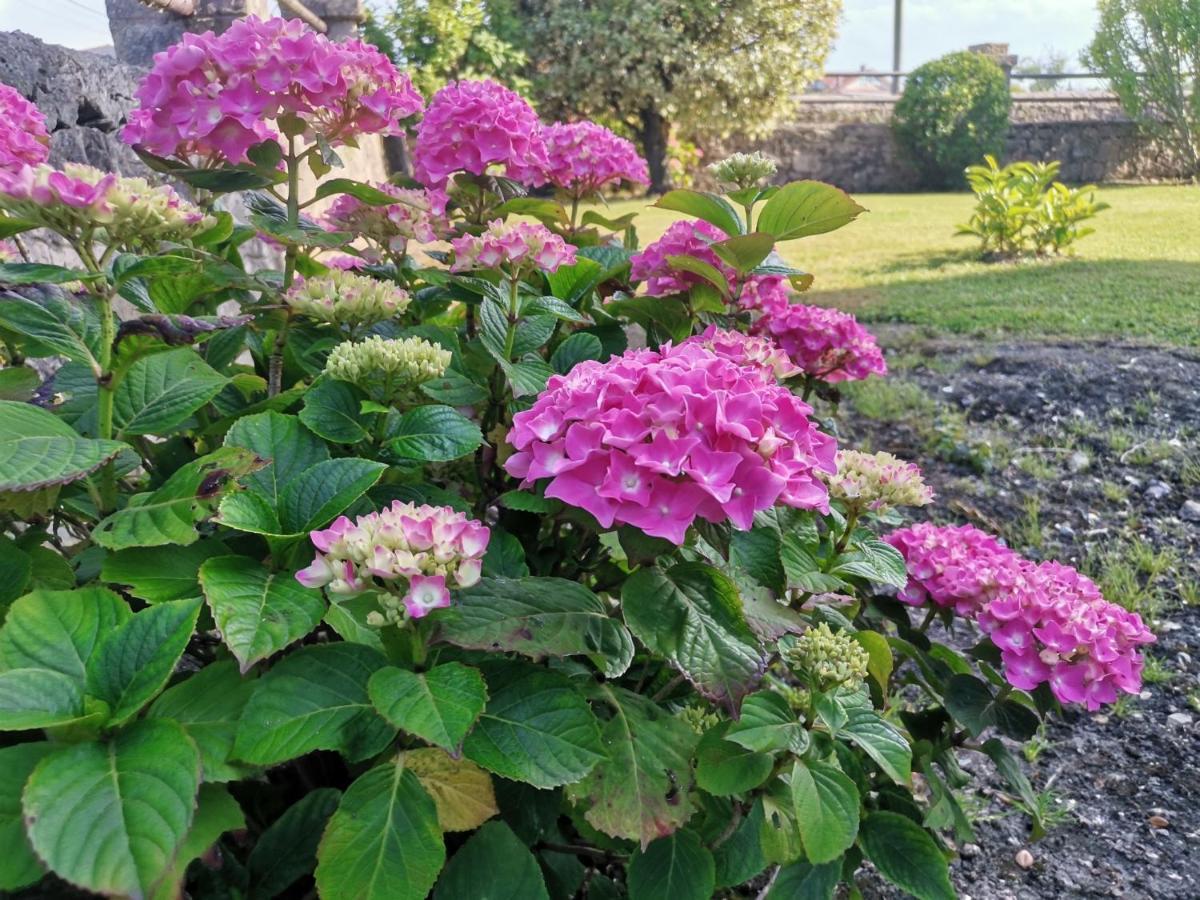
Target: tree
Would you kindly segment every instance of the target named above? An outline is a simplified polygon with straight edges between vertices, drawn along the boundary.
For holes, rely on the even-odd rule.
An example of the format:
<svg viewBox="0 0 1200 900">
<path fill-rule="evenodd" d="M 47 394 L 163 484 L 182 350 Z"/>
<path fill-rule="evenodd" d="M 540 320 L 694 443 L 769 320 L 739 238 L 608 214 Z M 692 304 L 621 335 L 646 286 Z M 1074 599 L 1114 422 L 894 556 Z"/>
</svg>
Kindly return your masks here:
<svg viewBox="0 0 1200 900">
<path fill-rule="evenodd" d="M 506 4 L 498 7 L 486 0 L 395 0 L 393 7 L 369 17 L 365 31 L 369 40 L 381 48 L 401 68 L 407 71 L 416 86 L 427 99 L 447 82 L 462 78 L 492 77 L 519 91 L 527 90 L 528 84 L 520 74 L 527 61 L 524 53 L 507 40 L 495 26 L 510 11 Z"/>
<path fill-rule="evenodd" d="M 544 118 L 588 116 L 626 127 L 638 135 L 649 164 L 653 192 L 667 188 L 666 152 L 672 126 L 695 138 L 726 137 L 729 133 L 760 134 L 794 114 L 804 85 L 820 73 L 834 34 L 842 0 L 512 0 L 529 66 L 537 107 Z"/>
<path fill-rule="evenodd" d="M 1200 177 L 1200 93 L 1195 89 L 1200 65 L 1200 0 L 1100 0 L 1098 30 L 1084 57 L 1084 62 L 1106 75 L 1123 108 L 1147 135 L 1157 139 L 1179 155 L 1193 178 Z"/>
<path fill-rule="evenodd" d="M 1067 72 L 1069 57 L 1053 48 L 1046 48 L 1040 57 L 1022 57 L 1013 71 L 1015 75 L 1061 75 Z M 1060 90 L 1066 83 L 1066 79 L 1056 78 L 1030 79 L 1028 88 L 1029 92 L 1048 92 Z"/>
</svg>

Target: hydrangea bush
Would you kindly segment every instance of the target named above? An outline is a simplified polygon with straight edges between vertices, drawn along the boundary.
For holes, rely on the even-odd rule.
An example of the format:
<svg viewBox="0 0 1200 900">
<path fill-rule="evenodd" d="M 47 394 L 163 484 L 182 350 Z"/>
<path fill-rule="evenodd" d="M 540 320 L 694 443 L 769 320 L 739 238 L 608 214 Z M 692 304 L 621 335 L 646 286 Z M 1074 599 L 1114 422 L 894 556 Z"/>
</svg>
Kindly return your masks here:
<svg viewBox="0 0 1200 900">
<path fill-rule="evenodd" d="M 634 223 L 577 213 L 596 191 L 645 172 L 632 149 L 591 123 L 543 126 L 522 98 L 489 82 L 449 85 L 425 107 L 406 77 L 365 46 L 332 43 L 293 22 L 246 20 L 219 37 L 194 35 L 157 58 L 125 135 L 164 183 L 46 164 L 24 132 L 0 131 L 0 238 L 48 227 L 75 248 L 77 266 L 46 265 L 5 246 L 0 264 L 0 618 L 0 889 L 9 895 L 146 897 L 565 898 L 831 897 L 866 864 L 917 898 L 953 897 L 947 861 L 974 833 L 957 793 L 970 782 L 962 757 L 986 755 L 1028 810 L 1040 809 L 1012 749 L 1065 704 L 1092 709 L 1138 689 L 1147 628 L 1067 565 L 1024 560 L 977 530 L 903 522 L 934 499 L 915 464 L 837 445 L 835 382 L 884 374 L 879 346 L 850 316 L 796 301 L 813 277 L 781 263 L 777 246 L 849 224 L 864 210 L 839 190 L 813 181 L 766 187 L 771 168 L 759 157 L 733 159 L 716 171 L 727 193 L 669 192 L 657 204 L 683 216 L 661 239 L 639 250 Z M 336 176 L 336 147 L 362 134 L 409 132 L 422 183 L 367 185 Z M 260 234 L 281 248 L 278 270 L 246 271 L 238 248 Z M 217 200 L 241 193 L 249 221 L 236 223 Z M 329 177 L 302 193 L 302 166 Z M 540 183 L 556 187 L 557 199 L 527 196 Z"/>
</svg>

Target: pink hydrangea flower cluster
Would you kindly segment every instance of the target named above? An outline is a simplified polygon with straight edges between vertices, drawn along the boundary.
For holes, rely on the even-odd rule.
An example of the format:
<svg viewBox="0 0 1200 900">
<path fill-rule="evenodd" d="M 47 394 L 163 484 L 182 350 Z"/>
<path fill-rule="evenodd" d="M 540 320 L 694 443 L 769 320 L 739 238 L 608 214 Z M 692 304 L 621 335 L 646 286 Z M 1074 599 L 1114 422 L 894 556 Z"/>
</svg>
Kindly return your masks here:
<svg viewBox="0 0 1200 900">
<path fill-rule="evenodd" d="M 705 280 L 699 275 L 672 267 L 668 261 L 671 256 L 692 256 L 713 266 L 731 281 L 736 278 L 736 271 L 719 258 L 709 245 L 726 239 L 727 235 L 717 227 L 702 220 L 680 220 L 669 226 L 660 238 L 633 255 L 631 259 L 631 280 L 644 282 L 644 292 L 652 297 L 685 292 Z"/>
<path fill-rule="evenodd" d="M 993 538 L 969 526 L 943 527 L 921 524 L 892 533 L 886 539 L 904 555 L 911 580 L 899 598 L 915 605 L 929 600 L 974 620 L 1001 652 L 1005 677 L 1017 689 L 1031 690 L 1046 682 L 1059 702 L 1083 704 L 1089 711 L 1116 700 L 1119 691 L 1136 694 L 1140 689 L 1143 664 L 1138 647 L 1156 640 L 1139 616 L 1105 600 L 1093 582 L 1069 566 L 1054 562 L 1034 563 L 999 545 Z"/>
<path fill-rule="evenodd" d="M 354 522 L 342 515 L 326 529 L 311 532 L 310 538 L 318 551 L 312 564 L 296 574 L 297 581 L 309 588 L 324 588 L 333 595 L 353 596 L 374 588 L 382 588 L 381 605 L 384 611 L 374 622 L 380 625 L 390 622 L 398 625 L 406 612 L 409 618 L 421 618 L 434 609 L 450 605 L 449 582 L 460 588 L 478 583 L 491 532 L 487 527 L 448 507 L 435 507 L 395 501 L 389 508 L 358 517 Z"/>
<path fill-rule="evenodd" d="M 549 165 L 540 122 L 535 112 L 521 96 L 491 80 L 451 82 L 434 95 L 418 128 L 413 157 L 415 178 L 429 187 L 443 187 L 451 176 L 460 171 L 482 176 L 493 165 L 503 166 L 507 177 L 529 185 L 543 183 L 542 173 Z"/>
<path fill-rule="evenodd" d="M 507 439 L 517 451 L 505 461 L 505 469 L 525 485 L 549 478 L 544 494 L 590 512 L 605 529 L 616 523 L 634 526 L 646 533 L 682 545 L 687 529 L 698 516 L 712 522 L 730 521 L 739 529 L 751 528 L 754 513 L 781 503 L 798 508 L 828 510 L 828 495 L 819 473 L 834 471 L 835 439 L 817 430 L 810 418 L 811 407 L 783 387 L 765 383 L 760 372 L 719 356 L 695 343 L 656 350 L 633 350 L 603 363 L 585 360 L 564 376 L 553 376 L 530 409 L 516 414 Z"/>
<path fill-rule="evenodd" d="M 481 269 L 504 269 L 513 273 L 531 267 L 547 272 L 553 272 L 563 265 L 573 265 L 576 261 L 575 248 L 542 225 L 531 223 L 506 223 L 498 219 L 491 222 L 481 235 L 465 235 L 451 241 L 455 259 L 449 268 L 453 273 Z"/>
<path fill-rule="evenodd" d="M 359 235 L 373 246 L 366 254 L 377 261 L 381 254 L 404 254 L 410 241 L 429 243 L 443 239 L 451 228 L 446 213 L 447 197 L 443 192 L 402 188 L 385 182 L 373 186 L 400 201 L 394 204 L 384 205 L 367 204 L 348 194 L 339 195 L 325 214 L 326 224 L 334 231 L 349 231 Z"/>
<path fill-rule="evenodd" d="M 37 107 L 9 85 L 0 83 L 0 170 L 13 170 L 25 166 L 36 166 L 47 161 L 49 154 L 49 140 L 44 117 Z"/>
<path fill-rule="evenodd" d="M 153 67 L 136 92 L 139 105 L 131 114 L 122 136 L 129 143 L 142 145 L 154 153 L 193 161 L 220 160 L 233 163 L 245 162 L 247 150 L 256 144 L 281 137 L 273 122 L 297 121 L 308 139 L 319 135 L 335 146 L 364 133 L 403 134 L 402 121 L 422 111 L 422 99 L 410 82 L 377 48 L 356 40 L 334 42 L 296 20 L 247 18 L 237 21 L 224 33 L 185 34 L 180 42 L 155 56 Z"/>
<path fill-rule="evenodd" d="M 785 352 L 768 339 L 732 330 L 721 329 L 712 325 L 701 334 L 687 339 L 682 344 L 698 344 L 718 356 L 762 372 L 767 380 L 772 382 L 785 380 L 801 373 L 800 369 L 793 364 Z"/>
<path fill-rule="evenodd" d="M 574 123 L 556 123 L 545 128 L 543 133 L 549 164 L 544 171 L 544 179 L 577 199 L 597 193 L 604 186 L 621 182 L 645 185 L 649 183 L 648 165 L 631 142 L 618 136 L 608 129 L 588 120 Z"/>
<path fill-rule="evenodd" d="M 873 335 L 861 326 L 853 315 L 831 308 L 792 303 L 786 294 L 773 292 L 763 298 L 759 307 L 761 314 L 754 323 L 752 331 L 772 338 L 806 374 L 830 383 L 865 379 L 873 374 L 884 375 L 887 369 L 883 355 Z"/>
</svg>

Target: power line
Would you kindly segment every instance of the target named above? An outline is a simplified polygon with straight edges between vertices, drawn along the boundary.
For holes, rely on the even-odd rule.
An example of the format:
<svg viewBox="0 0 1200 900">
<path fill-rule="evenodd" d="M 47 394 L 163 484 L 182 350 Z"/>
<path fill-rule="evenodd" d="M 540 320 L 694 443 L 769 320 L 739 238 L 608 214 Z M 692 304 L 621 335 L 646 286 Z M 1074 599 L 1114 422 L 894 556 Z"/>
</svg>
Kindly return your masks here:
<svg viewBox="0 0 1200 900">
<path fill-rule="evenodd" d="M 107 19 L 107 13 L 87 5 L 79 0 L 63 0 L 63 1 L 92 14 L 99 17 Z"/>
</svg>

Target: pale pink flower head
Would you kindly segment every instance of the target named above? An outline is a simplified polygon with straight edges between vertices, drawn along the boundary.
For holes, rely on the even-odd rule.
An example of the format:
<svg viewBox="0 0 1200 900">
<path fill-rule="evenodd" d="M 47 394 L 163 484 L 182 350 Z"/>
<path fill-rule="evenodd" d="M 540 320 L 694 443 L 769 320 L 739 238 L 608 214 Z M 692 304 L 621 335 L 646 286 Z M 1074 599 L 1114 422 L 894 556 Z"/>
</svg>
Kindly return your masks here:
<svg viewBox="0 0 1200 900">
<path fill-rule="evenodd" d="M 505 176 L 528 185 L 541 184 L 548 161 L 540 123 L 535 112 L 521 96 L 491 80 L 451 82 L 434 95 L 418 128 L 413 154 L 414 172 L 416 179 L 432 188 L 443 188 L 451 176 L 460 171 L 481 176 L 494 166 L 503 167 Z"/>
<path fill-rule="evenodd" d="M 784 294 L 774 292 L 760 300 L 761 315 L 754 321 L 753 333 L 769 337 L 780 346 L 805 374 L 830 383 L 865 379 L 873 374 L 884 375 L 887 369 L 883 355 L 874 336 L 860 325 L 853 315 L 831 308 L 794 303 Z"/>
<path fill-rule="evenodd" d="M 737 273 L 712 251 L 710 245 L 726 239 L 727 235 L 715 226 L 701 220 L 680 220 L 669 226 L 660 238 L 633 255 L 631 259 L 631 280 L 645 282 L 644 292 L 653 297 L 685 292 L 705 281 L 701 276 L 685 270 L 674 268 L 668 260 L 674 256 L 692 256 L 713 266 L 732 282 Z"/>
<path fill-rule="evenodd" d="M 429 243 L 441 240 L 450 232 L 450 224 L 446 214 L 447 196 L 441 191 L 403 188 L 384 182 L 373 186 L 397 200 L 395 204 L 381 205 L 366 204 L 349 194 L 339 195 L 325 214 L 326 225 L 332 230 L 351 232 L 365 239 L 369 245 L 368 255 L 375 261 L 392 254 L 403 255 L 407 250 L 409 242 Z"/>
<path fill-rule="evenodd" d="M 783 381 L 803 373 L 791 362 L 786 353 L 769 339 L 732 330 L 721 329 L 711 324 L 703 333 L 687 339 L 682 344 L 699 344 L 718 356 L 762 372 L 765 378 L 771 382 Z"/>
<path fill-rule="evenodd" d="M 495 219 L 481 235 L 463 235 L 451 241 L 455 256 L 450 268 L 453 273 L 481 269 L 498 269 L 513 273 L 534 269 L 546 272 L 553 272 L 563 265 L 573 265 L 576 261 L 575 248 L 541 224 L 529 223 L 507 223 Z"/>
<path fill-rule="evenodd" d="M 320 137 L 332 145 L 343 144 L 362 134 L 403 135 L 403 121 L 422 111 L 422 100 L 408 79 L 376 48 L 357 40 L 335 42 L 313 31 L 298 19 L 259 19 L 252 16 L 237 21 L 224 33 L 185 34 L 179 43 L 156 55 L 151 70 L 137 90 L 138 107 L 131 113 L 122 138 L 159 155 L 176 157 L 195 163 L 213 160 L 229 163 L 245 162 L 248 149 L 265 140 L 283 140 L 278 120 L 295 122 L 308 142 Z"/>
<path fill-rule="evenodd" d="M 594 194 L 604 187 L 622 182 L 641 185 L 649 184 L 647 163 L 638 153 L 633 144 L 594 122 L 583 121 L 571 123 L 556 123 L 545 128 L 543 132 L 549 164 L 544 171 L 545 180 L 576 198 L 581 198 Z"/>
<path fill-rule="evenodd" d="M 604 363 L 589 361 L 576 365 L 566 376 L 553 376 L 530 409 L 517 413 L 507 439 L 517 451 L 505 461 L 505 469 L 527 486 L 545 478 L 545 495 L 590 512 L 604 529 L 623 523 L 680 545 L 696 517 L 749 529 L 755 513 L 780 503 L 799 508 L 828 511 L 828 495 L 819 473 L 834 471 L 835 441 L 811 423 L 811 407 L 783 387 L 766 381 L 760 368 L 744 366 L 693 343 L 659 350 L 631 350 Z"/>
<path fill-rule="evenodd" d="M 24 166 L 36 166 L 47 161 L 49 154 L 49 139 L 43 114 L 36 107 L 11 86 L 0 83 L 0 170 L 14 170 Z"/>
<path fill-rule="evenodd" d="M 838 472 L 827 479 L 831 497 L 854 509 L 882 512 L 895 507 L 908 506 L 925 506 L 933 501 L 933 490 L 925 483 L 920 469 L 914 464 L 906 462 L 887 452 L 866 453 L 861 451 L 843 449 L 838 452 Z"/>
<path fill-rule="evenodd" d="M 309 535 L 318 552 L 312 564 L 295 575 L 299 582 L 309 588 L 325 588 L 328 592 L 350 597 L 373 589 L 380 592 L 381 612 L 371 614 L 372 624 L 400 624 L 407 618 L 419 618 L 450 603 L 449 580 L 462 589 L 478 583 L 491 532 L 487 527 L 448 507 L 437 507 L 394 501 L 390 507 L 358 517 L 353 522 L 343 515 L 326 528 L 314 531 Z"/>
</svg>

